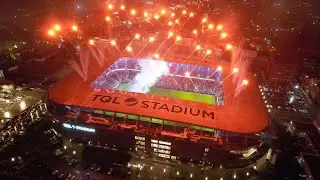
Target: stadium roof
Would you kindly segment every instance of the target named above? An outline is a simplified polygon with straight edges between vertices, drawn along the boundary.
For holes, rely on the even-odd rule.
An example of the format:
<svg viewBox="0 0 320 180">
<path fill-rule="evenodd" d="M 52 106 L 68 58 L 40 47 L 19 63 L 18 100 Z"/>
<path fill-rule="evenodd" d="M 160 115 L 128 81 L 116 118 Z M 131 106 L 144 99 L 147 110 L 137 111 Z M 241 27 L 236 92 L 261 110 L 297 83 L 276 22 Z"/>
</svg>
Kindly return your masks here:
<svg viewBox="0 0 320 180">
<path fill-rule="evenodd" d="M 95 89 L 91 86 L 92 82 L 96 80 L 113 62 L 109 62 L 104 65 L 98 65 L 102 63 L 90 61 L 87 72 L 87 81 L 84 81 L 76 72 L 72 73 L 53 86 L 49 91 L 49 98 L 55 102 L 61 104 L 79 107 L 85 107 L 110 111 L 156 118 L 197 125 L 211 128 L 240 133 L 251 133 L 260 132 L 266 128 L 268 124 L 268 120 L 265 106 L 261 99 L 257 85 L 253 76 L 247 73 L 246 78 L 249 82 L 248 86 L 239 88 L 240 92 L 236 97 L 232 96 L 225 97 L 225 105 L 219 106 L 174 98 L 154 95 L 150 96 L 145 94 Z M 215 62 L 200 61 L 196 59 L 189 58 L 188 63 L 197 65 L 213 67 L 222 66 L 223 70 L 223 77 L 228 76 L 231 72 L 229 63 Z M 232 75 L 223 82 L 225 95 L 233 94 L 238 86 L 234 82 L 235 80 Z M 181 63 L 185 57 L 173 57 L 168 59 L 171 61 Z M 198 110 L 200 112 L 198 116 L 190 114 L 190 108 L 195 115 Z M 181 108 L 181 113 L 173 112 Z M 212 116 L 211 112 L 214 112 L 214 119 Z M 148 108 L 144 105 L 148 102 Z M 152 108 L 156 106 L 157 104 L 157 108 Z"/>
</svg>

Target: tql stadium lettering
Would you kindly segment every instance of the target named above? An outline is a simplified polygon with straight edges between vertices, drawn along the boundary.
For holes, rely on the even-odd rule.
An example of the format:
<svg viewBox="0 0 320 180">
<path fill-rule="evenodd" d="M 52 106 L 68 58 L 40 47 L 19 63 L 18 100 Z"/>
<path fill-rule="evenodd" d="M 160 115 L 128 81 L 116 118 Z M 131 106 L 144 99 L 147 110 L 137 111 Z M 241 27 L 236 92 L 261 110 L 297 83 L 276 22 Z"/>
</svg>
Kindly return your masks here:
<svg viewBox="0 0 320 180">
<path fill-rule="evenodd" d="M 186 115 L 197 116 L 201 116 L 202 118 L 206 118 L 208 117 L 212 119 L 214 119 L 214 112 L 200 109 L 194 107 L 190 107 L 174 105 L 163 103 L 152 101 L 148 101 L 144 100 L 140 101 L 137 99 L 133 97 L 125 98 L 124 100 L 119 97 L 115 96 L 108 96 L 104 95 L 94 94 L 93 97 L 92 101 L 98 101 L 102 103 L 110 103 L 118 105 L 120 104 L 124 104 L 127 106 L 137 106 L 141 108 L 157 110 L 158 111 L 163 111 L 180 114 L 181 113 Z"/>
</svg>

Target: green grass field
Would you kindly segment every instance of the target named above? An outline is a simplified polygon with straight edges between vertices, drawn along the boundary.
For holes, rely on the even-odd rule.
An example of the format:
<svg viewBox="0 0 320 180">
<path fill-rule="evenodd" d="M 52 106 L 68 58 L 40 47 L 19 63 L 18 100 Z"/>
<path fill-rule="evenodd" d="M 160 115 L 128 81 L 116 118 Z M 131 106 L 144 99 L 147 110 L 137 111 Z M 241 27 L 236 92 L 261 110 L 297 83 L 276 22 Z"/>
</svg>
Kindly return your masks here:
<svg viewBox="0 0 320 180">
<path fill-rule="evenodd" d="M 177 98 L 185 100 L 195 101 L 198 102 L 210 104 L 215 104 L 216 101 L 215 96 L 211 95 L 197 93 L 191 92 L 186 92 L 182 91 L 165 89 L 161 88 L 151 88 L 148 94 L 152 94 L 161 96 L 165 96 Z M 129 84 L 121 84 L 115 89 L 117 90 L 124 91 L 128 91 L 129 87 Z"/>
</svg>

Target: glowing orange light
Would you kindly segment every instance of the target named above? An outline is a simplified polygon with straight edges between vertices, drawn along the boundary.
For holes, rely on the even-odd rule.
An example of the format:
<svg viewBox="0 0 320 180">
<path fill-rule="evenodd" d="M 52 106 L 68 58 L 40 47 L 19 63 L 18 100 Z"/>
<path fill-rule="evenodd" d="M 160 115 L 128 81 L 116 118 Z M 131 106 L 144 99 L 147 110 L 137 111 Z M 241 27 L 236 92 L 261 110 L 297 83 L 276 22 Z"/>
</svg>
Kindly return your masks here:
<svg viewBox="0 0 320 180">
<path fill-rule="evenodd" d="M 94 40 L 90 39 L 89 42 L 90 45 L 94 45 L 95 41 L 94 43 Z"/>
<path fill-rule="evenodd" d="M 176 39 L 176 41 L 180 41 L 182 39 L 181 36 L 177 36 Z"/>
<path fill-rule="evenodd" d="M 199 46 L 198 44 L 196 47 L 196 50 L 200 50 L 201 48 L 200 44 Z"/>
<path fill-rule="evenodd" d="M 140 34 L 135 34 L 135 39 L 140 39 Z"/>
<path fill-rule="evenodd" d="M 236 73 L 240 70 L 238 68 L 233 68 L 233 73 Z"/>
<path fill-rule="evenodd" d="M 202 20 L 202 24 L 203 23 L 207 22 L 207 18 L 203 18 Z"/>
<path fill-rule="evenodd" d="M 131 15 L 136 15 L 136 10 L 134 9 L 131 10 Z"/>
<path fill-rule="evenodd" d="M 113 5 L 112 4 L 108 4 L 108 9 L 111 10 L 113 9 Z"/>
<path fill-rule="evenodd" d="M 48 31 L 48 35 L 51 36 L 55 36 L 55 31 L 51 29 L 49 30 Z"/>
<path fill-rule="evenodd" d="M 220 66 L 219 65 L 217 69 L 220 71 L 222 70 L 222 67 Z"/>
<path fill-rule="evenodd" d="M 144 17 L 148 17 L 149 16 L 148 12 L 144 12 Z"/>
<path fill-rule="evenodd" d="M 227 37 L 228 36 L 227 33 L 223 32 L 221 35 L 222 40 L 223 39 Z"/>
<path fill-rule="evenodd" d="M 179 24 L 179 19 L 175 19 L 175 23 L 178 24 Z"/>
<path fill-rule="evenodd" d="M 188 12 L 186 10 L 183 10 L 182 14 L 184 15 Z"/>
<path fill-rule="evenodd" d="M 231 44 L 227 44 L 226 47 L 227 50 L 231 50 L 232 49 L 232 45 Z"/>
<path fill-rule="evenodd" d="M 174 17 L 175 15 L 175 13 L 171 13 L 171 17 Z"/>
<path fill-rule="evenodd" d="M 194 32 L 192 33 L 197 35 L 197 33 L 198 33 L 196 29 L 195 29 L 192 31 Z"/>
<path fill-rule="evenodd" d="M 112 21 L 111 20 L 110 16 L 106 16 L 105 20 L 108 22 Z"/>
<path fill-rule="evenodd" d="M 72 25 L 72 27 L 71 27 L 73 31 L 78 31 L 78 27 L 76 25 Z"/>
<path fill-rule="evenodd" d="M 168 23 L 169 26 L 172 26 L 173 24 L 172 20 L 171 22 L 170 20 Z"/>
<path fill-rule="evenodd" d="M 222 30 L 223 28 L 223 26 L 222 25 L 218 25 L 217 28 L 217 30 Z"/>
<path fill-rule="evenodd" d="M 123 5 L 121 5 L 120 8 L 121 10 L 125 10 L 125 6 Z"/>
<path fill-rule="evenodd" d="M 189 15 L 189 17 L 193 17 L 194 15 L 195 14 L 191 12 Z"/>
<path fill-rule="evenodd" d="M 110 43 L 113 47 L 114 46 L 116 45 L 116 41 L 115 40 L 111 40 Z"/>
<path fill-rule="evenodd" d="M 129 52 L 132 52 L 132 48 L 133 47 L 129 46 L 125 49 Z"/>
<path fill-rule="evenodd" d="M 159 19 L 159 15 L 157 14 L 155 14 L 154 19 L 158 20 Z"/>
<path fill-rule="evenodd" d="M 244 80 L 243 79 L 242 84 L 247 85 L 248 84 L 248 80 Z"/>
<path fill-rule="evenodd" d="M 55 24 L 54 27 L 54 28 L 56 31 L 60 31 L 61 30 L 61 26 L 59 24 Z"/>
<path fill-rule="evenodd" d="M 208 27 L 208 29 L 212 30 L 214 26 L 213 24 L 209 24 Z"/>
<path fill-rule="evenodd" d="M 153 36 L 149 38 L 149 42 L 153 42 L 155 39 Z"/>
<path fill-rule="evenodd" d="M 168 36 L 169 38 L 173 36 L 174 34 L 174 33 L 170 31 L 168 34 Z"/>
<path fill-rule="evenodd" d="M 159 54 L 155 54 L 154 57 L 157 59 L 159 59 L 160 55 L 159 57 Z"/>
<path fill-rule="evenodd" d="M 163 10 L 162 8 L 161 13 L 163 16 L 166 12 L 166 10 L 164 9 Z"/>
<path fill-rule="evenodd" d="M 206 53 L 208 55 L 209 55 L 213 52 L 211 50 L 207 50 Z"/>
</svg>

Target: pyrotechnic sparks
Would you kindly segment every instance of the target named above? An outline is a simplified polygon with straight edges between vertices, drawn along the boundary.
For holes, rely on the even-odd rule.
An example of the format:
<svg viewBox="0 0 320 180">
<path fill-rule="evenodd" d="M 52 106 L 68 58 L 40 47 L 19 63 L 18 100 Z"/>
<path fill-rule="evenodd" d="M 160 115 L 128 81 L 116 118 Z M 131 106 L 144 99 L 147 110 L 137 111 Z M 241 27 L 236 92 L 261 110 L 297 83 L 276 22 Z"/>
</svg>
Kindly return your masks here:
<svg viewBox="0 0 320 180">
<path fill-rule="evenodd" d="M 71 29 L 74 31 L 78 31 L 78 27 L 76 25 L 72 25 Z"/>
<path fill-rule="evenodd" d="M 106 16 L 105 20 L 108 22 L 112 21 L 111 20 L 110 16 Z"/>
<path fill-rule="evenodd" d="M 214 26 L 213 24 L 209 24 L 208 27 L 209 30 L 212 30 Z"/>
<path fill-rule="evenodd" d="M 55 31 L 51 29 L 49 30 L 48 31 L 48 35 L 51 36 L 55 36 Z"/>
<path fill-rule="evenodd" d="M 89 42 L 90 45 L 94 45 L 95 43 L 96 42 L 92 39 L 90 39 Z"/>
<path fill-rule="evenodd" d="M 224 39 L 228 36 L 227 33 L 223 32 L 221 35 L 221 38 Z"/>
<path fill-rule="evenodd" d="M 108 9 L 111 10 L 113 9 L 113 5 L 112 4 L 108 4 Z"/>
<path fill-rule="evenodd" d="M 222 30 L 223 28 L 223 26 L 222 25 L 218 25 L 217 28 L 217 30 Z"/>
<path fill-rule="evenodd" d="M 227 44 L 226 46 L 226 50 L 231 50 L 232 49 L 232 45 L 231 44 Z"/>
<path fill-rule="evenodd" d="M 55 24 L 54 27 L 55 31 L 60 31 L 61 30 L 61 26 L 59 24 Z"/>
<path fill-rule="evenodd" d="M 136 11 L 137 10 L 133 9 L 130 11 L 131 15 L 134 15 L 132 16 L 136 15 Z"/>
</svg>

